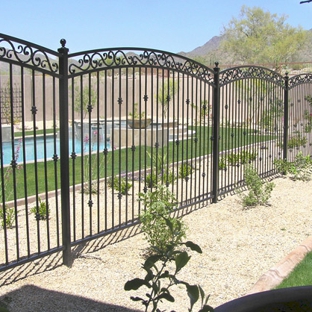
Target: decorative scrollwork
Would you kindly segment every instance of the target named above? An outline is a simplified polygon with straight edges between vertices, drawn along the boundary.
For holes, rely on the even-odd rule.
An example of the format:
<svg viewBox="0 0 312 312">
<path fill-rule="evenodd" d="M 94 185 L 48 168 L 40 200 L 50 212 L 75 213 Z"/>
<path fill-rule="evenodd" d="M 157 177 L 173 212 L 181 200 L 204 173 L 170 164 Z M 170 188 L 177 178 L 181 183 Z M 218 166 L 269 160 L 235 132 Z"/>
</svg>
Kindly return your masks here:
<svg viewBox="0 0 312 312">
<path fill-rule="evenodd" d="M 105 68 L 128 67 L 159 67 L 177 71 L 197 77 L 213 85 L 213 70 L 203 65 L 185 57 L 179 55 L 157 50 L 144 50 L 136 48 L 122 48 L 116 50 L 85 52 L 78 61 L 72 60 L 69 66 L 69 73 L 72 74 Z M 77 57 L 77 54 L 73 54 L 68 57 Z"/>
<path fill-rule="evenodd" d="M 293 88 L 301 84 L 310 83 L 312 82 L 312 74 L 300 74 L 295 76 L 294 76 L 290 78 L 289 79 L 288 85 L 289 89 Z"/>
<path fill-rule="evenodd" d="M 43 47 L 32 45 L 28 42 L 4 35 L 0 35 L 0 59 L 4 60 L 5 59 L 9 60 L 9 62 L 20 64 L 26 64 L 41 70 L 50 72 L 57 73 L 59 69 L 58 63 L 50 59 L 48 55 L 51 54 L 55 56 L 59 55 L 56 52 L 46 49 Z"/>
<path fill-rule="evenodd" d="M 224 70 L 225 71 L 220 72 L 220 86 L 230 83 L 237 80 L 255 78 L 270 81 L 284 88 L 285 86 L 285 82 L 284 77 L 277 73 L 269 69 L 257 66 L 242 66 L 240 67 L 236 67 Z"/>
</svg>

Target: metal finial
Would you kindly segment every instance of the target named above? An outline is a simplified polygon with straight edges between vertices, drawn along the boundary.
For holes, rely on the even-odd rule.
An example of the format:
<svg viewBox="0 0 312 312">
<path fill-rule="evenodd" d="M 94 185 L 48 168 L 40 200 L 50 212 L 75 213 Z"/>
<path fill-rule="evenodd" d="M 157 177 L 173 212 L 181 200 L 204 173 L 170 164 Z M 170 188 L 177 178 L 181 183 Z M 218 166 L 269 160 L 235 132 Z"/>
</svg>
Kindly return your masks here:
<svg viewBox="0 0 312 312">
<path fill-rule="evenodd" d="M 219 63 L 220 62 L 215 62 L 215 66 L 218 67 Z"/>
<path fill-rule="evenodd" d="M 60 42 L 63 48 L 64 48 L 66 44 L 66 40 L 65 39 L 61 39 Z"/>
</svg>

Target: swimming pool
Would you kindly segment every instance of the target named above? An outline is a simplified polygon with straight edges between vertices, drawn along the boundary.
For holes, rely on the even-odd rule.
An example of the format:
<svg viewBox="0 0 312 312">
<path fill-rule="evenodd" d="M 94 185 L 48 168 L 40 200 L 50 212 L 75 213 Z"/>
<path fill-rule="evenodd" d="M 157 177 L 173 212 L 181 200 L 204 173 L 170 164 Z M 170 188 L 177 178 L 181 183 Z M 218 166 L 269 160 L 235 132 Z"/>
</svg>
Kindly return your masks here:
<svg viewBox="0 0 312 312">
<path fill-rule="evenodd" d="M 30 137 L 25 138 L 24 142 L 20 139 L 14 139 L 14 152 L 17 162 L 18 163 L 22 163 L 24 158 L 24 153 L 26 157 L 26 162 L 31 162 L 35 160 L 35 152 L 37 157 L 37 161 L 44 160 L 46 152 L 46 156 L 47 160 L 52 160 L 54 154 L 60 155 L 60 141 L 57 137 L 54 141 L 54 136 L 50 135 L 51 136 L 46 136 L 46 141 L 44 141 L 44 137 L 40 136 L 36 138 L 36 148 L 35 150 L 34 138 Z M 3 164 L 6 165 L 10 164 L 13 158 L 12 153 L 12 142 L 3 142 L 2 145 L 2 150 Z M 75 140 L 74 149 L 75 153 L 79 155 L 82 150 L 89 151 L 89 142 L 87 141 L 82 142 L 78 139 Z M 100 142 L 99 151 L 101 151 L 106 147 L 110 150 L 110 145 L 108 141 L 104 146 L 104 142 Z M 73 151 L 73 146 L 71 138 L 69 141 L 69 153 L 71 154 Z M 97 151 L 97 143 L 92 143 L 91 151 Z M 25 145 L 25 149 L 24 151 L 23 145 Z"/>
</svg>

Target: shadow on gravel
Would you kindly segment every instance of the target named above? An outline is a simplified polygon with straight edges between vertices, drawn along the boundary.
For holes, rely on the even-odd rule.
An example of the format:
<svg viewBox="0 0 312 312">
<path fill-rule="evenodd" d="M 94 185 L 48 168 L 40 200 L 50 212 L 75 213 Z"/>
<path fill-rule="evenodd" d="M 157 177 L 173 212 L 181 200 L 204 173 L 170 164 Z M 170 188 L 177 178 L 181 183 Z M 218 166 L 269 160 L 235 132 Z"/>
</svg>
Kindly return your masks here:
<svg viewBox="0 0 312 312">
<path fill-rule="evenodd" d="M 0 272 L 0 287 L 2 286 L 11 284 L 20 280 L 26 279 L 27 277 L 36 275 L 45 272 L 54 270 L 63 265 L 62 256 L 62 252 L 58 252 L 33 261 L 25 264 L 18 265 L 10 269 Z M 73 261 L 82 254 L 87 254 L 103 249 L 108 246 L 123 241 L 132 237 L 140 233 L 140 228 L 137 224 L 136 226 L 129 227 L 122 230 L 116 231 L 96 239 L 94 237 L 92 240 L 81 243 L 73 247 L 72 250 Z"/>
<path fill-rule="evenodd" d="M 6 308 L 8 312 L 82 312 L 116 312 L 136 312 L 141 311 L 131 309 L 116 305 L 108 304 L 79 296 L 71 295 L 65 293 L 47 290 L 31 285 L 27 285 L 8 293 L 4 296 L 0 297 L 0 308 Z"/>
</svg>

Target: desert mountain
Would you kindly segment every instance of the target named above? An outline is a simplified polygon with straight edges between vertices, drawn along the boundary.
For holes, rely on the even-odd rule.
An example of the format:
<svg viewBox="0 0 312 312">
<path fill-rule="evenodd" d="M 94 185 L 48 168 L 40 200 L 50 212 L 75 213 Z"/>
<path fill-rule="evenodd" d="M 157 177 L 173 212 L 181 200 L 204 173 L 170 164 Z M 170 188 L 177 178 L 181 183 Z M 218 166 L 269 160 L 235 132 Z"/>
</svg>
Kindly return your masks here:
<svg viewBox="0 0 312 312">
<path fill-rule="evenodd" d="M 214 36 L 203 45 L 196 48 L 191 51 L 187 52 L 182 52 L 178 54 L 203 61 L 207 64 L 216 61 L 221 61 L 223 64 L 233 59 L 230 54 L 226 55 L 219 49 L 221 43 L 225 36 Z M 309 39 L 307 43 L 298 53 L 297 57 L 292 61 L 297 62 L 311 62 L 312 60 L 311 47 L 312 49 L 312 29 L 306 31 L 309 33 Z"/>
</svg>

